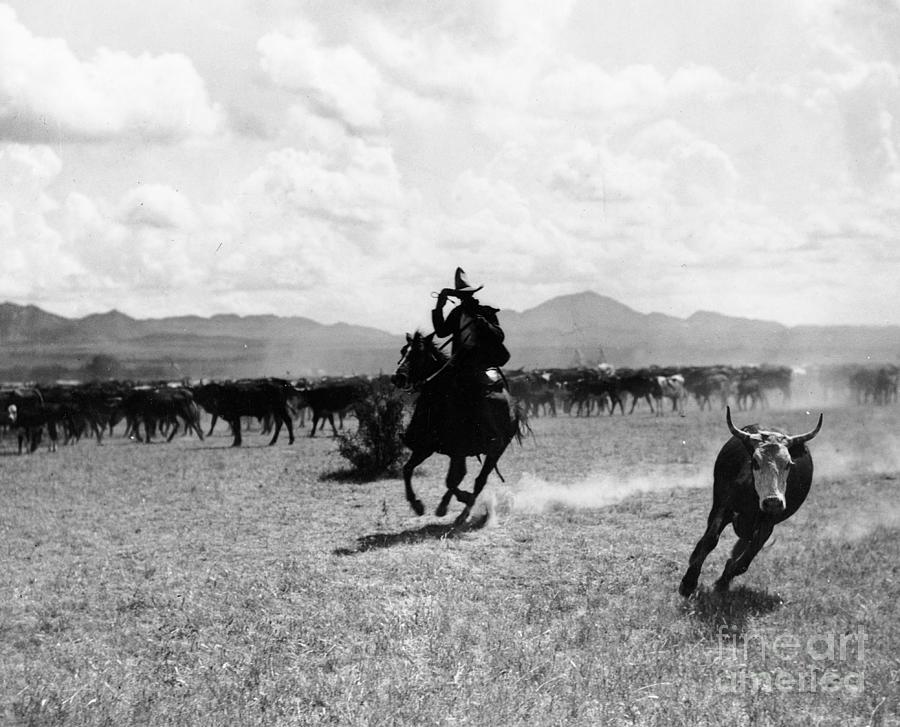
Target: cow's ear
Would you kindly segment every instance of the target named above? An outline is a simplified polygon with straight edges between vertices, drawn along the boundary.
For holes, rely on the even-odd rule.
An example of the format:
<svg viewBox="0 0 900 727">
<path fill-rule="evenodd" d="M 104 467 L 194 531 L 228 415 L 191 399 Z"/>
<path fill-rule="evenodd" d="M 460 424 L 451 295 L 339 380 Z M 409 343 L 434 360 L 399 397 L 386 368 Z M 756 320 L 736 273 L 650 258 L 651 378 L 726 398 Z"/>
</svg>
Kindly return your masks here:
<svg viewBox="0 0 900 727">
<path fill-rule="evenodd" d="M 406 333 L 406 339 L 408 343 L 411 343 L 413 339 L 412 340 L 412 336 L 408 333 Z"/>
<path fill-rule="evenodd" d="M 433 331 L 432 333 L 428 335 L 424 338 L 425 342 L 430 343 L 433 341 L 435 334 Z"/>
</svg>

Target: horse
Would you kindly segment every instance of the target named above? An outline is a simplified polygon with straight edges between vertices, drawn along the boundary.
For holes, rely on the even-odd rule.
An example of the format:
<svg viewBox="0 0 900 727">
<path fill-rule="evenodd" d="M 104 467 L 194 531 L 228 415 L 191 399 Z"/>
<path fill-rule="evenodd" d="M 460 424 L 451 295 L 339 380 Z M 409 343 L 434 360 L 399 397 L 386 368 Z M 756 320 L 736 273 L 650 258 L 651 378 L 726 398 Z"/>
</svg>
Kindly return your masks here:
<svg viewBox="0 0 900 727">
<path fill-rule="evenodd" d="M 415 468 L 436 452 L 451 458 L 445 482 L 447 489 L 434 513 L 439 517 L 445 516 L 452 496 L 465 506 L 455 522 L 457 526 L 467 519 L 475 502 L 508 445 L 515 438 L 520 444 L 527 425 L 526 413 L 511 396 L 499 371 L 489 387 L 486 392 L 468 387 L 457 380 L 451 359 L 438 348 L 434 341 L 434 334 L 422 335 L 419 331 L 407 336 L 396 371 L 390 380 L 399 389 L 418 391 L 413 414 L 402 439 L 412 453 L 402 468 L 406 498 L 416 515 L 424 515 L 424 506 L 412 488 L 412 476 Z M 458 489 L 466 474 L 466 460 L 468 456 L 483 456 L 480 470 L 474 480 L 472 493 Z"/>
</svg>

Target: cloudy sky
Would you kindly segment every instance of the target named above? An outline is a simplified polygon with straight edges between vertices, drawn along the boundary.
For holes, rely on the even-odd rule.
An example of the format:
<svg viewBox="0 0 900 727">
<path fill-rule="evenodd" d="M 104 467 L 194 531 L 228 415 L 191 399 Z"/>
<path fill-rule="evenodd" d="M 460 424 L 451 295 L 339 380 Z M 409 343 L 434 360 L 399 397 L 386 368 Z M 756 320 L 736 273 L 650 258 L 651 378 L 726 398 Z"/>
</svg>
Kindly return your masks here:
<svg viewBox="0 0 900 727">
<path fill-rule="evenodd" d="M 684 317 L 700 309 L 797 324 L 900 323 L 900 119 L 900 4 L 895 0 L 704 2 L 653 0 L 365 0 L 89 0 L 17 0 L 0 4 L 0 298 L 73 317 L 115 308 L 138 318 L 226 312 L 308 316 L 325 324 L 343 320 L 401 333 L 426 321 L 431 291 L 450 284 L 457 264 L 485 288 L 480 298 L 501 308 L 524 310 L 557 295 L 593 290 L 636 308 Z"/>
</svg>

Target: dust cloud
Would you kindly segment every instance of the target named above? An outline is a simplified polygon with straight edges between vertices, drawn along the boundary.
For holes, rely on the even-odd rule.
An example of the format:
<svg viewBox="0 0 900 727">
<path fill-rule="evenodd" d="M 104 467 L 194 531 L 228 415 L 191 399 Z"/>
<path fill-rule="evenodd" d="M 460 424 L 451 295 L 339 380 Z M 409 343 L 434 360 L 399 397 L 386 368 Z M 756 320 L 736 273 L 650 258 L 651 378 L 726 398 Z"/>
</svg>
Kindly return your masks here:
<svg viewBox="0 0 900 727">
<path fill-rule="evenodd" d="M 900 439 L 892 432 L 881 430 L 867 433 L 865 437 L 844 442 L 837 433 L 831 438 L 824 438 L 810 445 L 815 469 L 813 488 L 824 479 L 846 481 L 847 489 L 842 496 L 842 504 L 817 526 L 826 537 L 843 540 L 862 539 L 879 527 L 900 528 L 900 497 L 897 502 L 880 498 L 858 498 L 853 495 L 880 478 L 895 479 L 900 494 Z M 491 524 L 496 524 L 496 516 L 514 513 L 540 514 L 558 507 L 578 509 L 598 509 L 617 504 L 634 495 L 659 492 L 680 488 L 705 488 L 712 492 L 712 461 L 705 466 L 698 465 L 642 467 L 641 472 L 622 475 L 597 473 L 576 481 L 565 483 L 551 481 L 530 473 L 524 474 L 518 482 L 492 489 L 485 503 L 491 517 Z"/>
<path fill-rule="evenodd" d="M 530 513 L 539 513 L 555 507 L 594 509 L 614 505 L 636 494 L 683 488 L 711 487 L 711 473 L 702 472 L 692 469 L 673 472 L 673 467 L 660 468 L 655 471 L 651 469 L 638 475 L 617 476 L 607 473 L 599 473 L 571 483 L 553 483 L 534 475 L 526 473 L 516 484 L 497 493 L 497 507 L 501 510 Z"/>
<path fill-rule="evenodd" d="M 876 431 L 867 434 L 862 438 L 856 438 L 850 442 L 823 438 L 823 442 L 810 445 L 814 461 L 815 477 L 852 477 L 900 472 L 900 439 L 894 432 Z"/>
</svg>

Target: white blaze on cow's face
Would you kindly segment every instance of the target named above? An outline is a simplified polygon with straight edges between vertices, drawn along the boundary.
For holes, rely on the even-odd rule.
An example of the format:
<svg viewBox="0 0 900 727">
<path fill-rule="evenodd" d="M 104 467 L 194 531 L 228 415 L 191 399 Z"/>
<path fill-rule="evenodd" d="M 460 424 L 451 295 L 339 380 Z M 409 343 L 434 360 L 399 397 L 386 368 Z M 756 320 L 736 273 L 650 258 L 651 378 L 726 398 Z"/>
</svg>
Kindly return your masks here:
<svg viewBox="0 0 900 727">
<path fill-rule="evenodd" d="M 785 510 L 786 504 L 787 477 L 793 462 L 788 450 L 789 438 L 778 433 L 762 432 L 762 440 L 751 455 L 751 468 L 760 508 L 763 512 L 777 514 Z"/>
<path fill-rule="evenodd" d="M 12 404 L 8 406 L 7 412 L 8 416 L 8 421 L 14 424 L 17 420 L 17 405 Z"/>
</svg>

